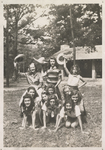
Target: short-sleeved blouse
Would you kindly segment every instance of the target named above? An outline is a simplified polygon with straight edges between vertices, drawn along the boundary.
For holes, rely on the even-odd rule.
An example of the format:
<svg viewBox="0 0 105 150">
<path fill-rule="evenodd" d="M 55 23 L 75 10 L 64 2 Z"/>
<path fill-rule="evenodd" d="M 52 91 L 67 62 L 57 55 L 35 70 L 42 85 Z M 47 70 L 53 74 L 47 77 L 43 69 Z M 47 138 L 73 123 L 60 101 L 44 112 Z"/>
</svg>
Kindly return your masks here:
<svg viewBox="0 0 105 150">
<path fill-rule="evenodd" d="M 67 83 L 69 84 L 67 85 L 73 86 L 77 86 L 77 88 L 81 77 L 80 75 L 75 75 L 69 74 Z"/>
<path fill-rule="evenodd" d="M 81 115 L 80 109 L 78 105 L 76 105 L 75 108 L 75 112 L 71 111 L 71 113 L 75 115 L 77 117 Z M 65 111 L 63 106 L 62 109 L 60 111 L 60 116 L 63 118 L 65 115 Z"/>
</svg>

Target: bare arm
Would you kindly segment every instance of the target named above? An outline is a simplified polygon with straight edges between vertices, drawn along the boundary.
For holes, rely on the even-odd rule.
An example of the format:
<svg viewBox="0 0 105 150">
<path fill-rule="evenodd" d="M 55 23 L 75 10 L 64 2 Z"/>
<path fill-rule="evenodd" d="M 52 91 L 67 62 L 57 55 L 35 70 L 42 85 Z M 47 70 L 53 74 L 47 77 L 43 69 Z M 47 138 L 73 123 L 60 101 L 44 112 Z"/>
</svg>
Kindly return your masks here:
<svg viewBox="0 0 105 150">
<path fill-rule="evenodd" d="M 55 87 L 57 87 L 60 83 L 62 81 L 61 77 L 56 84 Z"/>
<path fill-rule="evenodd" d="M 66 59 L 64 57 L 64 69 L 68 76 L 70 73 L 66 66 Z"/>
<path fill-rule="evenodd" d="M 55 133 L 60 127 L 60 125 L 62 118 L 59 113 L 56 118 L 56 126 Z"/>
<path fill-rule="evenodd" d="M 18 75 L 23 76 L 25 76 L 26 78 L 27 74 L 28 73 L 19 72 L 18 71 Z"/>
<path fill-rule="evenodd" d="M 19 103 L 19 107 L 21 107 L 21 103 L 22 105 L 24 95 L 27 93 L 27 90 L 26 90 L 21 97 Z"/>
<path fill-rule="evenodd" d="M 78 118 L 79 123 L 81 130 L 82 133 L 83 131 L 83 129 L 82 122 L 80 114 L 77 118 Z"/>
<path fill-rule="evenodd" d="M 89 132 L 87 132 L 83 131 L 82 120 L 81 121 L 81 116 L 76 117 L 78 118 L 79 123 L 81 130 L 82 133 L 85 134 L 89 134 Z"/>
<path fill-rule="evenodd" d="M 79 86 L 77 87 L 80 88 L 83 86 L 88 82 L 84 81 L 84 80 L 80 75 L 80 79 L 83 83 Z"/>
<path fill-rule="evenodd" d="M 46 128 L 46 111 L 43 111 L 43 124 L 44 124 L 43 128 Z"/>
</svg>

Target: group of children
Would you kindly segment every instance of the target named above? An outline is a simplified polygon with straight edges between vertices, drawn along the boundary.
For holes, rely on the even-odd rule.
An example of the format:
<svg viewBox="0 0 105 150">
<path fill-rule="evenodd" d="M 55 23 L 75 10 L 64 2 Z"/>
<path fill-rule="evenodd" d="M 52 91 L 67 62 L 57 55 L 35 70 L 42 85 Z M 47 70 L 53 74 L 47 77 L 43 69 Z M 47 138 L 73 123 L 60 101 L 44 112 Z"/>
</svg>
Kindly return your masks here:
<svg viewBox="0 0 105 150">
<path fill-rule="evenodd" d="M 35 130 L 38 126 L 42 126 L 42 128 L 46 128 L 48 123 L 53 122 L 51 121 L 55 122 L 55 130 L 53 131 L 57 131 L 60 128 L 62 123 L 67 127 L 72 127 L 74 128 L 80 125 L 81 132 L 84 133 L 83 130 L 82 123 L 87 121 L 86 120 L 86 111 L 84 105 L 83 98 L 81 93 L 78 89 L 86 84 L 86 83 L 80 75 L 80 71 L 78 66 L 76 65 L 75 65 L 71 68 L 70 73 L 66 65 L 66 58 L 64 58 L 64 68 L 66 75 L 67 73 L 68 79 L 67 84 L 63 87 L 63 91 L 62 95 L 58 89 L 57 91 L 59 83 L 60 85 L 61 79 L 59 74 L 59 70 L 56 68 L 55 63 L 56 62 L 54 58 L 50 58 L 50 63 L 51 67 L 50 68 L 47 72 L 48 72 L 47 77 L 47 83 L 45 87 L 40 89 L 40 93 L 38 87 L 37 89 L 34 85 L 36 82 L 36 76 L 39 81 L 39 79 L 35 74 L 33 79 L 34 83 L 33 86 L 31 85 L 22 96 L 20 100 L 19 105 L 21 109 L 21 113 L 23 117 L 22 126 L 22 128 L 25 128 L 28 122 L 28 118 L 32 118 L 32 126 Z M 79 85 L 79 81 L 83 81 L 81 85 Z M 34 69 L 35 71 L 35 66 Z"/>
<path fill-rule="evenodd" d="M 33 129 L 37 129 L 37 128 L 39 125 L 43 127 L 41 128 L 46 128 L 48 123 L 55 122 L 55 131 L 56 131 L 61 127 L 61 123 L 64 123 L 66 127 L 71 127 L 76 128 L 79 124 L 82 132 L 83 132 L 82 122 L 86 122 L 86 113 L 83 101 L 83 99 L 79 91 L 75 89 L 70 89 L 72 88 L 68 85 L 64 86 L 63 91 L 64 99 L 60 100 L 58 97 L 57 92 L 56 94 L 54 85 L 50 84 L 52 85 L 48 85 L 48 87 L 42 91 L 41 95 L 41 99 L 39 99 L 37 92 L 33 86 L 30 86 L 25 94 L 22 98 L 19 104 L 19 105 L 21 109 L 21 113 L 23 117 L 22 126 L 22 128 L 25 128 L 27 125 L 29 118 L 28 120 L 29 116 L 32 120 L 32 125 Z"/>
</svg>

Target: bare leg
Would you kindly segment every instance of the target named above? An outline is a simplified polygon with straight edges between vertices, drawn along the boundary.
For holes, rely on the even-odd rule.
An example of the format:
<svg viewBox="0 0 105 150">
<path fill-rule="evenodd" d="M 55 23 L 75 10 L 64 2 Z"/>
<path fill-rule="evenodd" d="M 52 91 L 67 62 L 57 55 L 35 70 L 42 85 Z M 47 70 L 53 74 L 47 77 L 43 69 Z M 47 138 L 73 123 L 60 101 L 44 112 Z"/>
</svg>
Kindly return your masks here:
<svg viewBox="0 0 105 150">
<path fill-rule="evenodd" d="M 46 128 L 46 111 L 43 111 L 43 125 L 45 125 L 41 128 L 44 129 Z"/>
<path fill-rule="evenodd" d="M 56 126 L 55 133 L 60 127 L 60 125 L 62 118 L 58 113 L 56 120 Z"/>
<path fill-rule="evenodd" d="M 23 115 L 22 125 L 23 126 L 19 128 L 21 129 L 25 129 L 26 125 L 27 117 L 24 113 Z"/>
<path fill-rule="evenodd" d="M 78 120 L 77 120 L 71 124 L 72 129 L 73 128 L 77 127 L 79 123 L 78 124 Z"/>
<path fill-rule="evenodd" d="M 32 116 L 32 125 L 33 129 L 35 129 L 35 125 L 36 115 L 36 111 L 33 111 Z"/>
</svg>

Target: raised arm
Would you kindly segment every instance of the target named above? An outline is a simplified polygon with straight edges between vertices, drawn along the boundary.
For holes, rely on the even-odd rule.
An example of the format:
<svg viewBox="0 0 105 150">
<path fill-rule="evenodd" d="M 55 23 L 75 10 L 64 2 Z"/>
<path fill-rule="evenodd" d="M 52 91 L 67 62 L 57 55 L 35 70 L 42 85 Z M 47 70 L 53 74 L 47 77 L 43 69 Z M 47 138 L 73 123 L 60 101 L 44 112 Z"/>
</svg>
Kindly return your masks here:
<svg viewBox="0 0 105 150">
<path fill-rule="evenodd" d="M 66 66 L 66 59 L 64 57 L 64 69 L 68 76 L 70 73 Z"/>
</svg>

